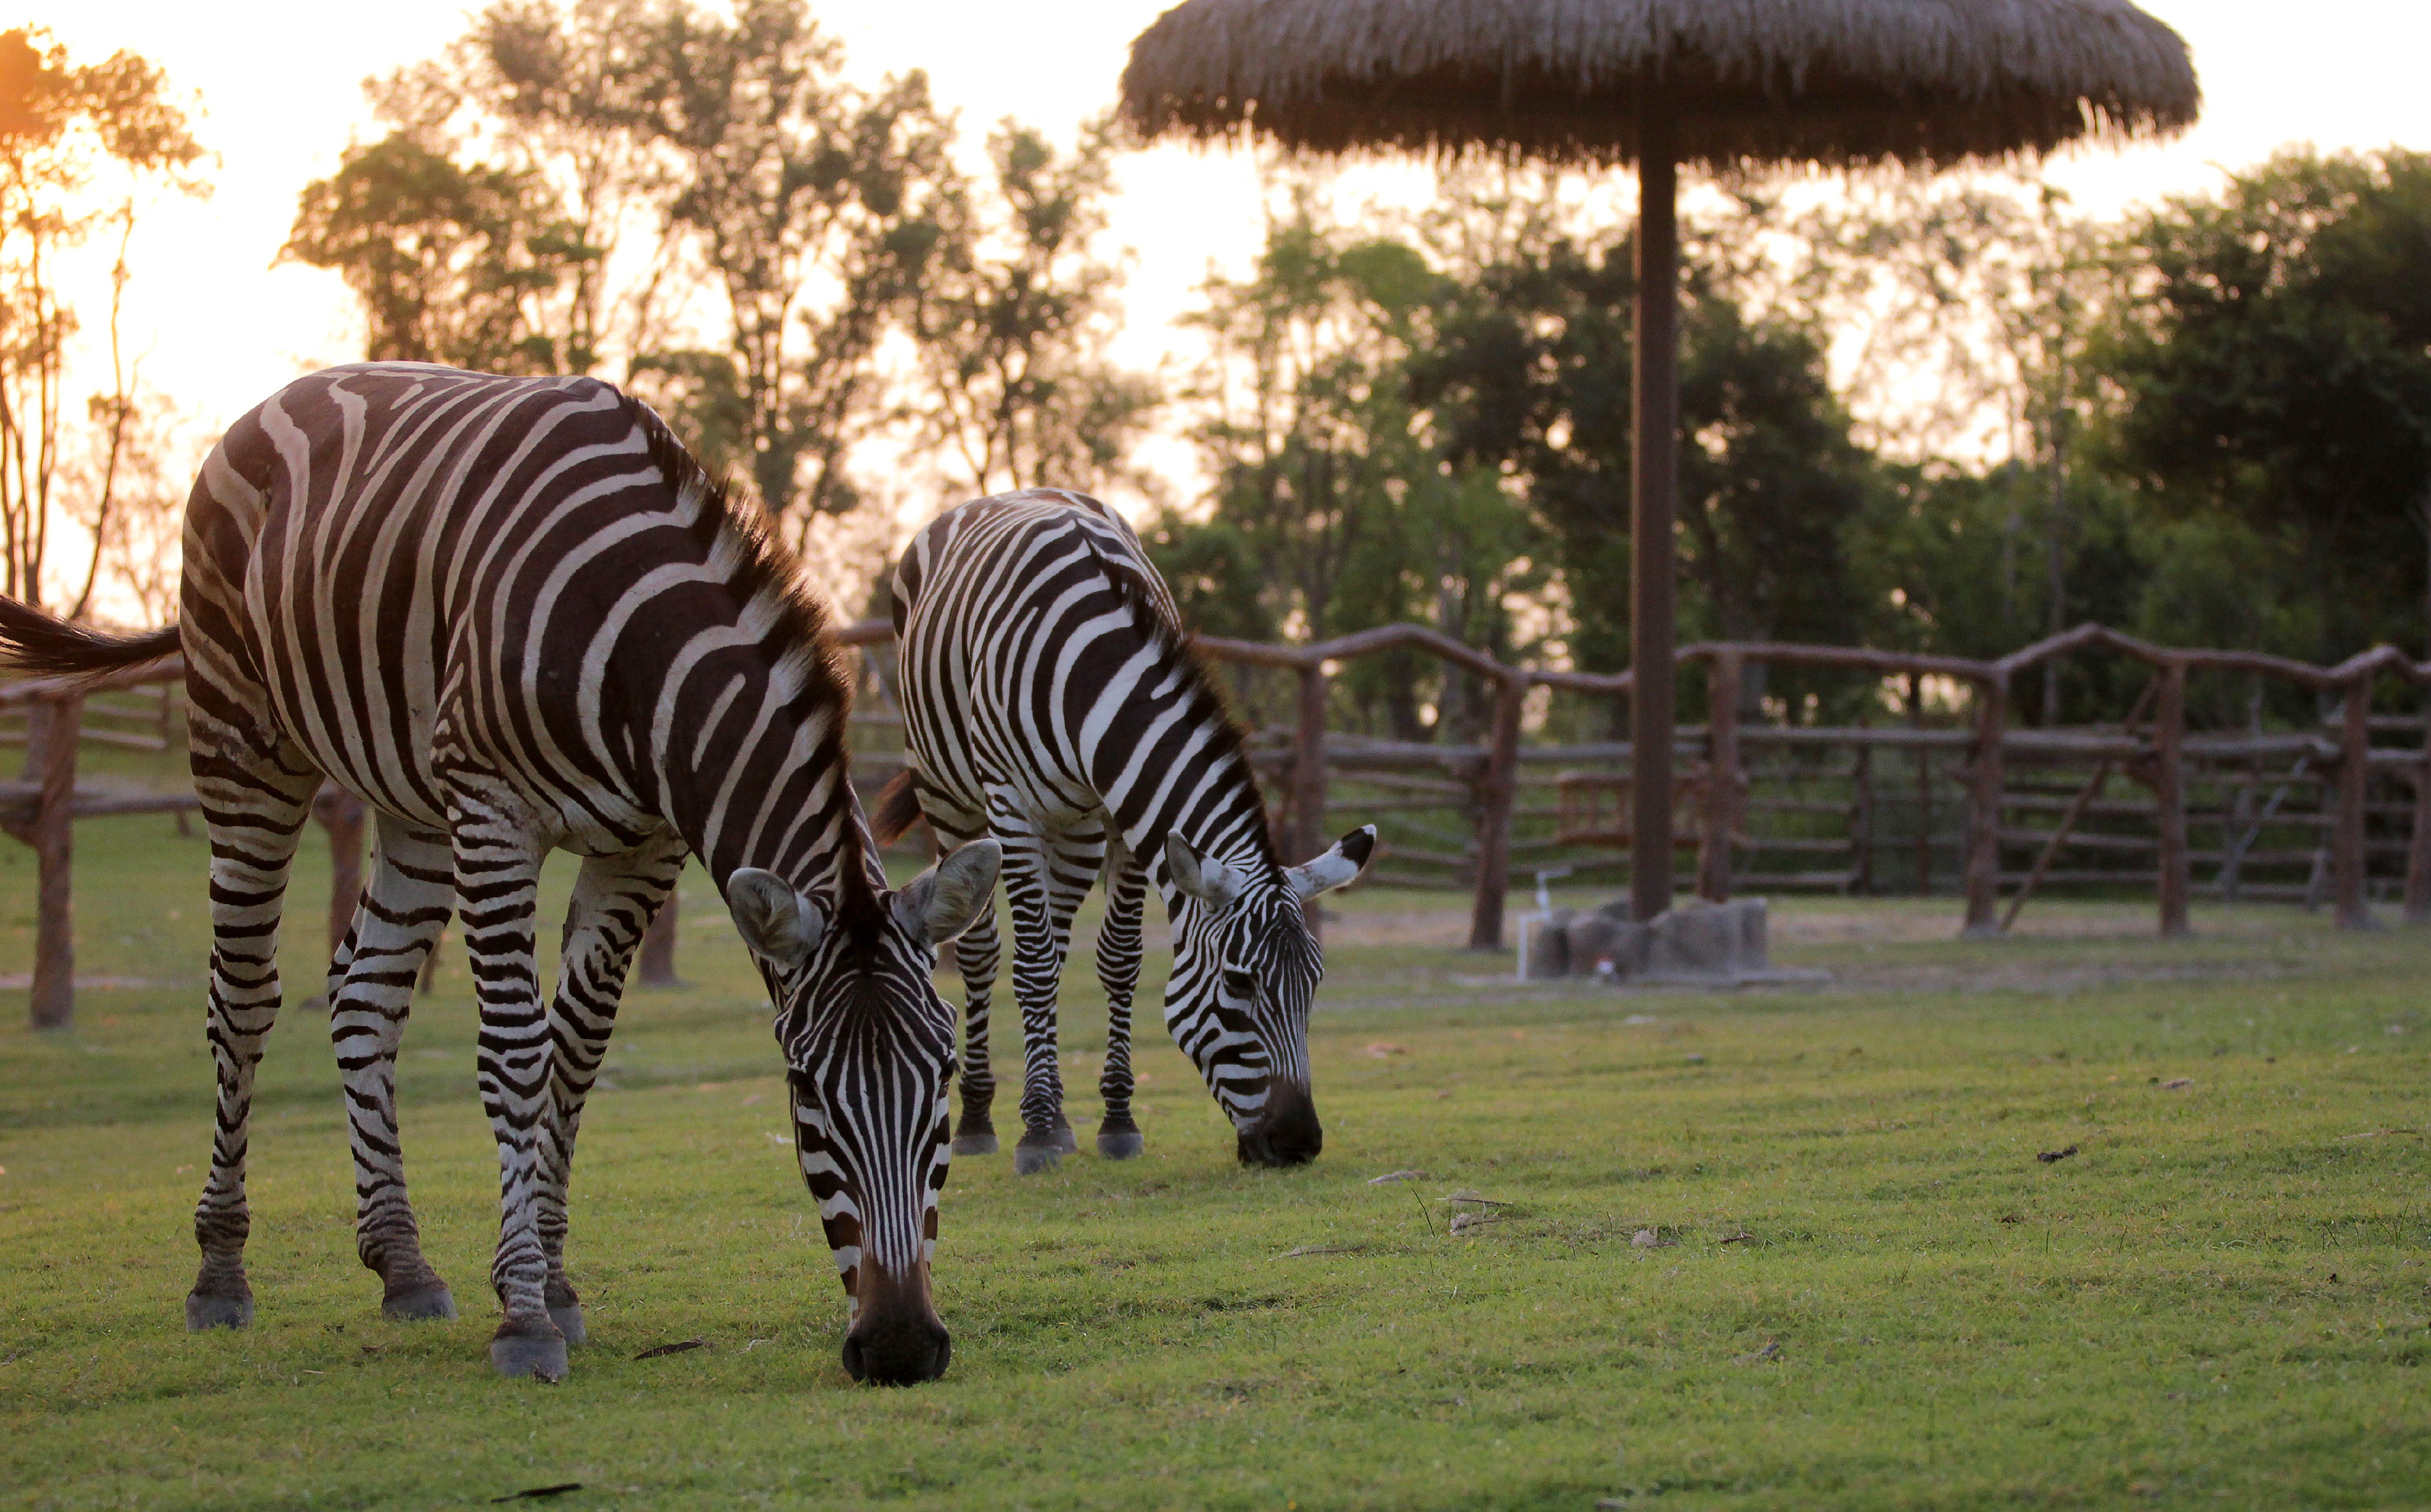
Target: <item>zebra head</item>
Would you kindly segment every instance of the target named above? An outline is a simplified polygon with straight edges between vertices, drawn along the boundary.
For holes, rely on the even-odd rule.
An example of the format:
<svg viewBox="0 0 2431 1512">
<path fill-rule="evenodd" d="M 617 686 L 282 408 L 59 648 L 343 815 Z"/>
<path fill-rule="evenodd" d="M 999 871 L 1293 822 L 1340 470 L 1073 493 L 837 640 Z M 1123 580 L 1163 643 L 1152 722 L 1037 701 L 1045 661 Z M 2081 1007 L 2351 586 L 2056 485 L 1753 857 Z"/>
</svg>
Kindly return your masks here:
<svg viewBox="0 0 2431 1512">
<path fill-rule="evenodd" d="M 1204 857 L 1178 833 L 1168 833 L 1165 855 L 1168 881 L 1187 901 L 1177 932 L 1175 967 L 1165 1005 L 1168 1027 L 1194 1060 L 1236 1131 L 1238 1159 L 1245 1164 L 1287 1167 L 1311 1161 L 1322 1149 L 1322 1129 L 1314 1105 L 1307 1054 L 1307 1030 L 1316 986 L 1323 972 L 1321 948 L 1305 922 L 1304 901 L 1357 879 L 1374 852 L 1375 828 L 1363 826 L 1302 866 L 1248 865 Z"/>
<path fill-rule="evenodd" d="M 938 1225 L 938 1201 L 950 1159 L 946 1095 L 954 1049 L 955 1017 L 930 982 L 937 947 L 962 931 L 992 896 L 1002 852 L 993 840 L 965 846 L 896 893 L 851 883 L 830 898 L 805 896 L 770 871 L 741 867 L 725 889 L 735 924 L 761 965 L 776 1007 L 775 1032 L 786 1057 L 799 1164 L 819 1211 L 851 1310 L 842 1358 L 852 1377 L 883 1385 L 910 1385 L 941 1377 L 950 1357 L 950 1338 L 932 1303 L 930 1274 Z"/>
</svg>

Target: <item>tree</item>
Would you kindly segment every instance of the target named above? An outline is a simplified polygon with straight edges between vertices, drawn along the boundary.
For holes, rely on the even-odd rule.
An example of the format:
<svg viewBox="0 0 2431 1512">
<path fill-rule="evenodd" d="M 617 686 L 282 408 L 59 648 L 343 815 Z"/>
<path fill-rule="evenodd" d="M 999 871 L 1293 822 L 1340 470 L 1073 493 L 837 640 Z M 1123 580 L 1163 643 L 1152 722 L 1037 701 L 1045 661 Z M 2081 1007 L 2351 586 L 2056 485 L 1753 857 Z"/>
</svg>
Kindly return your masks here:
<svg viewBox="0 0 2431 1512">
<path fill-rule="evenodd" d="M 652 233 L 647 270 L 617 280 L 617 254 L 634 229 L 659 232 L 677 177 L 648 129 L 660 75 L 653 62 L 654 12 L 644 0 L 503 0 L 479 14 L 441 58 L 412 65 L 367 87 L 382 118 L 416 141 L 444 143 L 451 155 L 478 143 L 528 179 L 558 210 L 568 242 L 591 254 L 570 261 L 558 297 L 544 304 L 537 323 L 553 336 L 568 370 L 593 372 L 619 341 L 627 353 L 653 350 L 674 242 Z"/>
<path fill-rule="evenodd" d="M 1007 119 L 988 140 L 993 183 L 959 186 L 946 199 L 942 234 L 913 303 L 913 332 L 919 348 L 926 404 L 922 429 L 961 462 L 963 486 L 978 494 L 1052 485 L 1095 490 L 1124 475 L 1127 453 L 1157 398 L 1149 379 L 1116 370 L 1105 354 L 1120 320 L 1114 297 L 1122 275 L 1094 245 L 1104 227 L 1114 126 L 1111 116 L 1085 125 L 1074 150 L 1060 155 L 1038 132 Z"/>
<path fill-rule="evenodd" d="M 1510 249 L 1505 260 L 1455 286 L 1439 316 L 1438 341 L 1411 362 L 1412 395 L 1427 408 L 1449 460 L 1509 470 L 1550 538 L 1567 587 L 1573 656 L 1591 669 L 1626 665 L 1628 647 L 1632 254 L 1625 239 L 1597 250 L 1563 234 Z M 1872 487 L 1872 458 L 1849 437 L 1850 421 L 1829 388 L 1817 337 L 1787 318 L 1750 319 L 1719 286 L 1712 267 L 1692 264 L 1682 311 L 1681 616 L 1692 632 L 1750 639 L 1844 641 L 1860 617 L 1842 548 L 1842 534 Z M 1767 685 L 1751 677 L 1743 696 L 1761 700 Z"/>
<path fill-rule="evenodd" d="M 1207 520 L 1166 514 L 1149 532 L 1161 567 L 1193 580 L 1211 580 L 1210 563 L 1244 562 L 1257 586 L 1257 613 L 1247 613 L 1246 595 L 1217 599 L 1230 618 L 1318 638 L 1400 619 L 1432 619 L 1448 633 L 1506 658 L 1522 648 L 1509 596 L 1543 586 L 1527 557 L 1533 531 L 1491 471 L 1450 464 L 1409 395 L 1408 361 L 1428 341 L 1444 279 L 1417 246 L 1391 237 L 1355 237 L 1321 212 L 1316 183 L 1298 177 L 1281 183 L 1263 254 L 1248 280 L 1210 279 L 1190 323 L 1208 332 L 1211 353 L 1188 396 L 1199 414 L 1193 430 L 1215 480 Z M 1459 677 L 1444 679 L 1428 658 L 1402 654 L 1358 663 L 1343 679 L 1350 700 L 1380 714 L 1398 738 L 1423 739 L 1439 730 L 1474 730 L 1486 703 Z"/>
<path fill-rule="evenodd" d="M 842 78 L 842 47 L 816 28 L 800 0 L 744 0 L 731 22 L 676 5 L 654 18 L 649 131 L 680 160 L 684 180 L 668 211 L 672 227 L 694 236 L 729 310 L 729 350 L 747 413 L 746 465 L 763 502 L 777 515 L 844 513 L 859 500 L 844 468 L 851 450 L 886 413 L 877 363 L 880 343 L 921 276 L 939 239 L 950 129 L 930 103 L 925 76 L 915 73 L 863 91 Z"/>
<path fill-rule="evenodd" d="M 67 460 L 61 417 L 70 412 L 65 356 L 79 321 L 57 284 L 59 255 L 106 223 L 120 227 L 110 306 L 113 389 L 87 410 L 106 458 L 94 481 L 96 517 L 105 524 L 132 412 L 132 373 L 117 352 L 117 307 L 130 271 L 126 253 L 143 197 L 156 189 L 199 193 L 203 187 L 192 171 L 203 154 L 159 68 L 124 50 L 97 64 L 76 64 L 44 31 L 19 27 L 0 34 L 0 590 L 30 603 L 43 600 L 56 493 Z M 98 207 L 92 194 L 106 176 L 113 193 Z M 75 606 L 79 614 L 91 604 L 91 572 Z"/>
<path fill-rule="evenodd" d="M 2131 227 L 2125 244 L 2144 269 L 2106 333 L 2102 361 L 2119 399 L 2099 438 L 2103 456 L 2164 520 L 2234 519 L 2255 539 L 2294 548 L 2258 552 L 2267 574 L 2250 586 L 2256 597 L 2298 596 L 2311 604 L 2309 655 L 2329 661 L 2378 639 L 2420 637 L 2431 579 L 2423 552 L 2431 505 L 2431 156 L 2394 149 L 2372 156 L 2291 150 L 2235 177 L 2220 195 L 2176 198 Z M 2296 622 L 2266 616 L 2284 632 Z"/>
<path fill-rule="evenodd" d="M 365 356 L 373 360 L 427 361 L 497 373 L 549 374 L 582 368 L 567 334 L 551 330 L 543 309 L 577 270 L 597 260 L 598 250 L 586 244 L 539 176 L 531 171 L 461 163 L 405 130 L 373 144 L 346 149 L 338 174 L 306 187 L 283 258 L 337 271 L 360 301 L 366 320 Z"/>
</svg>

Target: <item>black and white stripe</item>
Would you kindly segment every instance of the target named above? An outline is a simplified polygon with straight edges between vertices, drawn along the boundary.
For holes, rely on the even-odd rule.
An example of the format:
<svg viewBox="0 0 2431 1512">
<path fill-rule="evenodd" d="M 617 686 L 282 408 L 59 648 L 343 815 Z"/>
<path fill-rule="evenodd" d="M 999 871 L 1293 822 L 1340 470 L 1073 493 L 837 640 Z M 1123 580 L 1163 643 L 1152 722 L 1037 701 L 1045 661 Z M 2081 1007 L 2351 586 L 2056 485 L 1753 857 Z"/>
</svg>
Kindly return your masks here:
<svg viewBox="0 0 2431 1512">
<path fill-rule="evenodd" d="M 213 1162 L 194 1226 L 204 1261 L 187 1309 L 191 1327 L 247 1322 L 245 1157 L 253 1074 L 281 1000 L 274 951 L 290 863 L 324 773 L 377 810 L 377 859 L 353 929 L 330 966 L 331 1030 L 344 1075 L 359 1185 L 358 1249 L 399 1317 L 452 1316 L 453 1300 L 422 1255 L 397 1139 L 394 1067 L 421 963 L 451 912 L 461 917 L 480 1006 L 478 1081 L 500 1151 L 502 1224 L 492 1277 L 505 1314 L 491 1352 L 504 1372 L 559 1378 L 583 1323 L 563 1267 L 568 1178 L 581 1110 L 605 1051 L 633 949 L 691 853 L 709 865 L 767 979 L 795 1101 L 799 1154 L 855 1310 L 845 1356 L 856 1374 L 904 1382 L 941 1373 L 949 1348 L 927 1285 L 946 1163 L 952 1015 L 930 983 L 934 949 L 977 909 L 995 881 L 994 847 L 964 850 L 896 895 L 886 892 L 845 771 L 847 697 L 823 607 L 800 589 L 790 558 L 724 496 L 647 409 L 594 379 L 510 379 L 401 362 L 333 368 L 290 385 L 236 423 L 208 459 L 188 507 L 180 633 L 189 667 L 193 773 L 210 830 L 213 931 L 209 1027 L 220 1084 Z M 157 637 L 110 642 L 10 606 L 0 631 L 20 664 L 90 671 L 165 649 Z M 543 860 L 557 848 L 582 855 L 553 995 L 541 993 L 534 901 Z"/>
<path fill-rule="evenodd" d="M 1313 1158 L 1322 1146 L 1306 1062 L 1306 1026 L 1322 958 L 1302 914 L 1305 899 L 1354 879 L 1371 855 L 1375 832 L 1365 827 L 1304 866 L 1283 867 L 1269 840 L 1266 810 L 1235 728 L 1183 642 L 1170 594 L 1128 525 L 1094 498 L 1054 490 L 983 497 L 947 512 L 914 538 L 893 581 L 910 765 L 907 798 L 892 798 L 879 820 L 882 832 L 909 823 L 914 800 L 944 841 L 998 840 L 1014 926 L 1014 987 L 1022 1016 L 1025 1066 L 1017 1169 L 1043 1169 L 1073 1146 L 1056 1058 L 1056 998 L 1074 914 L 1095 879 L 1106 875 L 1110 901 L 1097 953 L 1113 1014 L 1098 1151 L 1120 1158 L 1142 1144 L 1131 1113 L 1130 1012 L 1140 963 L 1140 912 L 1148 882 L 1159 887 L 1175 930 L 1165 1020 L 1235 1126 L 1241 1159 L 1283 1166 Z M 987 1038 L 998 946 L 992 910 L 982 913 L 957 948 L 967 991 L 958 1151 L 994 1150 Z"/>
</svg>

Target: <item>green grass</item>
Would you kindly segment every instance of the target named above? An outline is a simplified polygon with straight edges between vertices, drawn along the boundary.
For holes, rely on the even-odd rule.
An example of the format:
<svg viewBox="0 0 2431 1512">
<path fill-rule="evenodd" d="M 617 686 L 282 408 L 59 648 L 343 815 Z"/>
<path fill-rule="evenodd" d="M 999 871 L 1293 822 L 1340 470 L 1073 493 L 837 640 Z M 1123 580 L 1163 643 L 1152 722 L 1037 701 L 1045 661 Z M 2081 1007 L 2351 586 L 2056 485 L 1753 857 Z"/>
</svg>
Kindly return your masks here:
<svg viewBox="0 0 2431 1512">
<path fill-rule="evenodd" d="M 844 1302 L 787 1148 L 778 1062 L 755 985 L 701 879 L 687 881 L 683 994 L 636 995 L 585 1131 L 570 1252 L 594 1337 L 562 1387 L 496 1381 L 486 1364 L 495 1163 L 477 1104 L 461 954 L 412 1025 L 401 1078 L 409 1154 L 431 1254 L 467 1310 L 453 1325 L 389 1325 L 352 1250 L 350 1166 L 319 1016 L 296 1006 L 271 1042 L 254 1137 L 256 1328 L 193 1337 L 179 1319 L 210 1102 L 200 1022 L 203 845 L 145 817 L 80 828 L 80 970 L 156 984 L 84 993 L 74 1033 L 35 1037 L 8 1000 L 0 1063 L 0 1504 L 42 1507 L 452 1506 L 577 1480 L 562 1507 L 1589 1507 L 2400 1506 L 2431 1504 L 2431 1268 L 2425 1268 L 2424 937 L 2339 934 L 2296 912 L 2198 913 L 2198 938 L 2167 946 L 2138 935 L 2142 909 L 2037 903 L 2023 939 L 1953 942 L 1955 903 L 1788 903 L 1776 916 L 1782 961 L 1834 968 L 1833 988 L 1797 994 L 1647 997 L 1497 983 L 1500 964 L 1426 943 L 1336 944 L 1313 1045 L 1327 1153 L 1305 1170 L 1245 1171 L 1190 1068 L 1160 1035 L 1146 1045 L 1148 1157 L 1016 1182 L 1004 1156 L 959 1162 L 947 1196 L 936 1284 L 956 1352 L 946 1383 L 895 1393 L 854 1387 L 837 1363 Z M 29 969 L 31 858 L 0 847 L 0 974 Z M 1067 989 L 1067 1082 L 1094 1085 L 1098 999 L 1085 979 Z M 1444 896 L 1368 893 L 1340 905 L 1379 940 L 1382 916 L 1457 906 Z M 1454 1237 L 1441 1196 L 1464 1187 L 1507 1201 L 1501 1221 Z M 296 938 L 315 936 L 326 880 L 307 856 Z M 645 1347 L 696 1336 L 711 1348 L 637 1362 Z"/>
</svg>

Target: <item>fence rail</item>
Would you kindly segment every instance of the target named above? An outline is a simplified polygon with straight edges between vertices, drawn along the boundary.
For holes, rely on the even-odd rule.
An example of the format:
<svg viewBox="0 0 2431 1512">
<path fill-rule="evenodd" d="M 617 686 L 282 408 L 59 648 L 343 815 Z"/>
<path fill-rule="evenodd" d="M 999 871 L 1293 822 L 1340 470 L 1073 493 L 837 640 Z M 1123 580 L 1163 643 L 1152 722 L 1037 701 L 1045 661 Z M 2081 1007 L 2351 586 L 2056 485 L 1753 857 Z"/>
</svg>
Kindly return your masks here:
<svg viewBox="0 0 2431 1512">
<path fill-rule="evenodd" d="M 1677 647 L 1674 664 L 1704 665 L 1709 720 L 1674 731 L 1675 799 L 1692 805 L 1692 888 L 1718 901 L 1743 885 L 1877 891 L 1896 860 L 1930 894 L 1955 860 L 1965 934 L 1998 934 L 2039 886 L 2096 884 L 2154 889 L 2161 935 L 2186 933 L 2190 895 L 2334 901 L 2341 927 L 2365 927 L 2376 857 L 2384 892 L 2399 886 L 2408 921 L 2431 920 L 2431 745 L 2374 747 L 2372 732 L 2421 734 L 2431 714 L 2372 714 L 2376 680 L 2431 687 L 2431 667 L 2384 645 L 2327 667 L 2259 653 L 2164 647 L 2088 624 L 1988 661 L 1872 649 L 1750 642 L 1694 643 Z M 1388 831 L 1380 881 L 1465 887 L 1472 895 L 1469 947 L 1500 949 L 1514 863 L 1564 862 L 1572 877 L 1626 876 L 1625 839 L 1583 842 L 1561 827 L 1580 791 L 1626 787 L 1633 751 L 1628 741 L 1527 744 L 1522 735 L 1532 691 L 1626 700 L 1632 677 L 1510 666 L 1429 628 L 1399 624 L 1303 646 L 1195 638 L 1209 662 L 1293 679 L 1289 722 L 1251 732 L 1250 758 L 1268 793 L 1278 844 L 1297 857 L 1324 848 L 1331 814 L 1381 817 Z M 31 1013 L 36 1026 L 66 1025 L 73 1015 L 72 821 L 82 816 L 193 810 L 192 794 L 138 792 L 75 781 L 79 743 L 167 749 L 182 659 L 174 656 L 102 678 L 0 684 L 0 742 L 26 748 L 24 779 L 0 784 L 0 828 L 36 849 L 40 875 Z M 1477 679 L 1492 695 L 1482 739 L 1469 745 L 1380 740 L 1329 731 L 1332 682 L 1348 662 L 1414 652 Z M 1752 665 L 1952 680 L 1971 690 L 1965 725 L 1802 726 L 1743 720 L 1736 694 Z M 2117 727 L 2014 729 L 2008 692 L 2018 675 L 2059 657 L 2104 652 L 2151 668 L 2145 691 Z M 2335 730 L 2188 732 L 2186 683 L 2196 673 L 2232 673 L 2340 697 Z M 871 697 L 855 716 L 855 781 L 867 787 L 900 767 L 901 718 L 878 661 L 894 636 L 884 620 L 844 626 L 837 639 L 871 652 Z M 314 807 L 333 843 L 332 943 L 342 934 L 360 883 L 361 804 L 332 787 Z M 654 933 L 651 971 L 672 981 L 673 918 Z M 2189 826 L 2213 831 L 2212 844 L 2194 846 Z M 2303 882 L 2251 872 L 2305 870 Z"/>
</svg>

